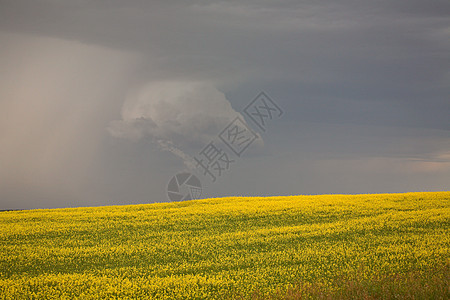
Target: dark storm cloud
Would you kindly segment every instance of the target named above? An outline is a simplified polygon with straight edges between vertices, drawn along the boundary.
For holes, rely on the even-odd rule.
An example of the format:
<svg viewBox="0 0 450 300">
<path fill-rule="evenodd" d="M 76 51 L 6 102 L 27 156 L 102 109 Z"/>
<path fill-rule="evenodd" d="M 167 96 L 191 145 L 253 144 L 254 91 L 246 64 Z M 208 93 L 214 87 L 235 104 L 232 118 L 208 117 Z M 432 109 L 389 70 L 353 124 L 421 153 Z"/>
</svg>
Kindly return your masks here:
<svg viewBox="0 0 450 300">
<path fill-rule="evenodd" d="M 268 149 L 272 140 L 277 147 L 273 152 L 287 154 L 283 156 L 272 155 L 269 164 L 287 170 L 286 176 L 279 172 L 275 190 L 298 194 L 295 177 L 305 179 L 301 169 L 316 176 L 302 186 L 303 192 L 328 192 L 339 191 L 356 192 L 350 181 L 362 174 L 370 179 L 370 170 L 375 170 L 370 191 L 403 191 L 416 184 L 421 189 L 443 189 L 449 176 L 448 163 L 450 116 L 450 1 L 364 1 L 342 0 L 325 2 L 295 1 L 0 1 L 0 60 L 4 63 L 0 75 L 4 87 L 0 100 L 4 114 L 19 113 L 22 107 L 10 104 L 20 98 L 18 85 L 11 86 L 11 74 L 30 80 L 21 84 L 31 86 L 29 94 L 37 94 L 37 99 L 52 99 L 30 116 L 37 119 L 56 118 L 54 107 L 70 108 L 81 99 L 95 99 L 79 111 L 99 110 L 80 132 L 67 134 L 79 142 L 87 135 L 98 160 L 81 159 L 76 164 L 77 184 L 97 197 L 114 198 L 113 202 L 125 203 L 111 191 L 137 201 L 150 190 L 158 190 L 154 198 L 161 199 L 164 191 L 154 169 L 166 166 L 165 177 L 176 171 L 176 164 L 141 140 L 132 146 L 107 136 L 107 130 L 115 121 L 139 126 L 145 123 L 146 131 L 155 137 L 154 118 L 161 113 L 147 110 L 153 101 L 146 99 L 148 106 L 132 118 L 151 118 L 142 122 L 129 121 L 123 113 L 129 91 L 142 89 L 156 82 L 198 82 L 224 93 L 222 104 L 229 100 L 237 113 L 262 89 L 268 91 L 287 112 L 264 138 Z M 8 196 L 23 185 L 43 195 L 52 194 L 55 199 L 66 193 L 67 198 L 84 198 L 72 184 L 66 190 L 63 183 L 56 180 L 68 168 L 57 167 L 44 184 L 34 182 L 35 172 L 27 171 L 26 183 L 8 174 Z M 235 177 L 217 191 L 219 195 L 231 190 L 244 194 L 250 189 L 266 193 L 263 185 L 253 183 L 245 189 L 240 180 L 256 173 L 254 181 L 263 182 L 264 165 L 258 156 L 248 159 L 249 169 L 233 173 Z M 2 141 L 21 141 L 29 146 L 29 152 L 6 147 L 19 158 L 44 147 L 38 135 L 14 134 L 16 122 L 5 118 L 0 122 L 6 137 Z M 31 84 L 34 77 L 41 79 L 43 73 L 57 81 L 62 88 L 50 95 Z M 393 178 L 402 172 L 389 170 L 389 165 L 414 175 L 412 183 L 405 180 L 397 189 L 381 177 Z M 342 169 L 349 182 L 333 183 L 333 177 L 325 176 L 327 165 L 332 173 Z M 94 98 L 84 86 L 95 86 L 100 77 L 101 82 Z M 26 170 L 14 160 L 9 160 L 7 169 Z M 53 56 L 59 57 L 50 74 L 44 73 Z M 82 180 L 84 169 L 90 171 L 91 187 Z M 21 191 L 16 198 L 25 199 L 34 193 Z M 196 127 L 194 123 L 182 129 L 181 123 L 175 134 Z M 198 97 L 198 103 L 207 103 L 208 92 Z M 134 151 L 136 161 L 129 162 L 128 151 Z M 82 74 L 98 74 L 86 82 Z M 202 115 L 193 106 L 191 116 Z M 144 184 L 145 177 L 154 179 L 152 184 Z M 216 124 L 214 114 L 210 114 L 210 124 Z M 149 155 L 147 164 L 138 163 L 145 159 L 148 150 Z M 34 168 L 43 168 L 44 163 L 34 163 Z M 52 90 L 50 80 L 44 83 L 48 90 Z M 60 54 L 53 54 L 51 49 L 60 49 Z M 69 71 L 80 75 L 75 77 L 67 75 Z M 191 129 L 185 140 L 194 136 Z M 100 58 L 111 55 L 107 62 Z M 122 131 L 134 128 L 121 126 Z M 360 181 L 361 192 L 366 186 Z M 430 180 L 429 172 L 436 172 Z M 116 94 L 108 100 L 113 90 Z"/>
<path fill-rule="evenodd" d="M 93 2 L 13 1 L 2 4 L 0 23 L 4 30 L 27 32 L 77 40 L 141 53 L 147 57 L 147 65 L 142 67 L 143 77 L 157 79 L 213 79 L 220 85 L 254 82 L 291 82 L 305 86 L 304 90 L 318 89 L 304 96 L 317 98 L 324 94 L 327 100 L 333 95 L 358 101 L 403 102 L 415 109 L 439 113 L 437 119 L 442 119 L 441 112 L 448 113 L 447 98 L 442 96 L 449 93 L 449 58 L 448 53 L 450 37 L 448 15 L 450 4 L 446 1 L 335 1 L 328 3 L 316 3 L 293 1 L 228 1 L 206 2 L 163 1 L 159 2 L 129 1 L 125 3 L 117 1 Z M 448 126 L 448 122 L 442 120 L 435 126 Z M 418 126 L 428 126 L 425 121 L 418 120 Z"/>
</svg>

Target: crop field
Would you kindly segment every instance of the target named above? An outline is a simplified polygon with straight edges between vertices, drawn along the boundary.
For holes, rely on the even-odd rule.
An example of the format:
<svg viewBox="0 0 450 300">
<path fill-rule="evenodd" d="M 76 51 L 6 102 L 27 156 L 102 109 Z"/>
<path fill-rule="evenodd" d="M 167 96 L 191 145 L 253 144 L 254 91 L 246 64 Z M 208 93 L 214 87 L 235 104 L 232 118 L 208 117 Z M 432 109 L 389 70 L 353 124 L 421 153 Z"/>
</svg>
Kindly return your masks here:
<svg viewBox="0 0 450 300">
<path fill-rule="evenodd" d="M 450 299 L 450 229 L 450 192 L 427 193 L 266 197 L 235 197 L 139 205 L 0 212 L 0 299 L 264 299 Z"/>
</svg>

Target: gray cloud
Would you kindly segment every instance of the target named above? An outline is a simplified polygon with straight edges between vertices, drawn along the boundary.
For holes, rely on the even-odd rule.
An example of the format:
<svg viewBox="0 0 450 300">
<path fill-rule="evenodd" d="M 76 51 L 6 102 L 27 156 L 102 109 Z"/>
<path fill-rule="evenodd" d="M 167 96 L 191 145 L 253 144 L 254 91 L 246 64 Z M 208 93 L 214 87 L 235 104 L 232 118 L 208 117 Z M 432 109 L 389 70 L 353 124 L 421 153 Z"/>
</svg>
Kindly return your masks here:
<svg viewBox="0 0 450 300">
<path fill-rule="evenodd" d="M 261 90 L 267 91 L 286 112 L 263 136 L 265 148 L 256 156 L 246 155 L 219 184 L 209 188 L 212 196 L 235 194 L 287 194 L 333 192 L 373 192 L 448 189 L 448 169 L 450 96 L 450 3 L 444 0 L 418 1 L 395 0 L 371 1 L 342 0 L 321 2 L 295 1 L 62 1 L 35 0 L 10 1 L 0 0 L 0 196 L 3 208 L 24 207 L 135 203 L 163 201 L 166 182 L 182 165 L 161 147 L 187 162 L 202 144 L 215 136 L 232 115 L 239 112 Z M 134 141 L 110 137 L 111 133 Z M 167 98 L 154 96 L 167 91 Z"/>
<path fill-rule="evenodd" d="M 115 113 L 114 102 L 121 101 L 122 85 L 126 86 L 127 76 L 138 60 L 133 55 L 100 47 L 88 46 L 78 43 L 59 39 L 0 34 L 0 39 L 8 46 L 0 50 L 0 64 L 9 68 L 0 72 L 0 187 L 2 204 L 7 207 L 39 207 L 40 203 L 44 206 L 66 205 L 75 199 L 86 196 L 84 187 L 88 183 L 86 174 L 91 171 L 90 166 L 98 157 L 106 126 Z M 25 199 L 22 203 L 16 199 Z"/>
</svg>

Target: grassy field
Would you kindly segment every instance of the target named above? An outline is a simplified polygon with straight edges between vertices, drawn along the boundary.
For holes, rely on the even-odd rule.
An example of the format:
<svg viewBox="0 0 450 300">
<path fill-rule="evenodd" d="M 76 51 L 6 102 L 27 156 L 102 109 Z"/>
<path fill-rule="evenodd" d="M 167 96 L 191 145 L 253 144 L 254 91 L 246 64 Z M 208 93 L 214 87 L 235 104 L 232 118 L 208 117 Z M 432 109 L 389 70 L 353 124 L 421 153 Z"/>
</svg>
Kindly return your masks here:
<svg viewBox="0 0 450 300">
<path fill-rule="evenodd" d="M 0 299 L 75 299 L 111 298 L 200 299 L 301 299 L 305 298 L 344 299 L 450 299 L 450 260 L 449 256 L 450 236 L 450 192 L 397 194 L 297 196 L 285 197 L 238 197 L 143 205 L 0 212 Z"/>
</svg>

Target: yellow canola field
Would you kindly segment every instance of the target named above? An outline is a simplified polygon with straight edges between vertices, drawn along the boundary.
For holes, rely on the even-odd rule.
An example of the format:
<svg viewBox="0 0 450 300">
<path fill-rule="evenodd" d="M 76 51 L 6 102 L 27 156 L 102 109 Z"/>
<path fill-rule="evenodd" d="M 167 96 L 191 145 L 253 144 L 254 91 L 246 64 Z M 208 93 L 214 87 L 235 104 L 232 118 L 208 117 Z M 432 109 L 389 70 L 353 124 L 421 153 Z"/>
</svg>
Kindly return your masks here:
<svg viewBox="0 0 450 300">
<path fill-rule="evenodd" d="M 139 205 L 0 212 L 0 299 L 208 299 L 285 297 L 299 286 L 317 285 L 333 293 L 342 288 L 337 282 L 343 278 L 361 282 L 369 282 L 381 276 L 399 276 L 413 272 L 425 281 L 437 268 L 448 270 L 450 237 L 450 191 L 426 193 L 265 197 L 235 197 Z M 437 296 L 446 297 L 448 289 Z"/>
</svg>

